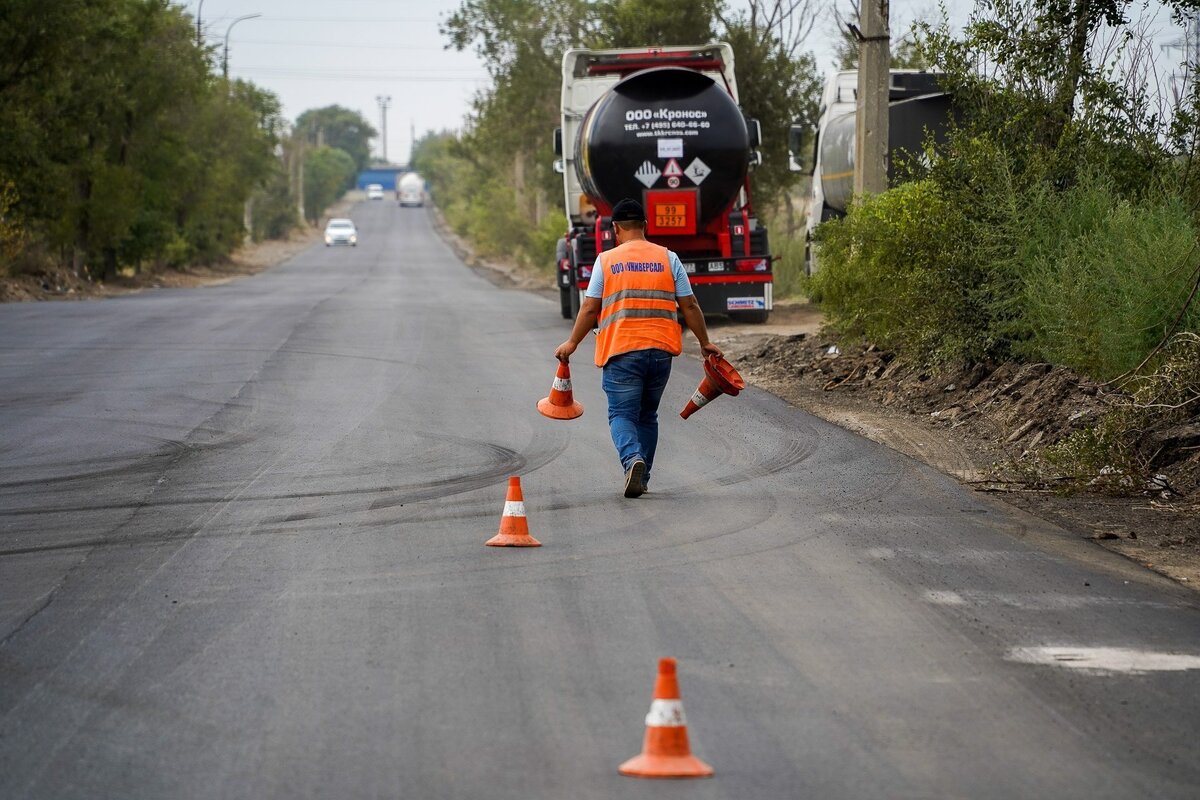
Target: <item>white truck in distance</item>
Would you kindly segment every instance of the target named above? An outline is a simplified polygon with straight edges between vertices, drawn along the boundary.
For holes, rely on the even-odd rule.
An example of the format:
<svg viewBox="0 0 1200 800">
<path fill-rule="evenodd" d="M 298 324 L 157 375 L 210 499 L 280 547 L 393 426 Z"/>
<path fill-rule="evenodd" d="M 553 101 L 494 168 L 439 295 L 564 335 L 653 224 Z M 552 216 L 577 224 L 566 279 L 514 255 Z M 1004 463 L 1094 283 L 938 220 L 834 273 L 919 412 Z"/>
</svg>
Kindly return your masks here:
<svg viewBox="0 0 1200 800">
<path fill-rule="evenodd" d="M 403 207 L 412 206 L 421 208 L 424 204 L 424 195 L 425 181 L 418 173 L 408 172 L 402 176 L 397 184 L 397 193 L 399 205 Z"/>
</svg>

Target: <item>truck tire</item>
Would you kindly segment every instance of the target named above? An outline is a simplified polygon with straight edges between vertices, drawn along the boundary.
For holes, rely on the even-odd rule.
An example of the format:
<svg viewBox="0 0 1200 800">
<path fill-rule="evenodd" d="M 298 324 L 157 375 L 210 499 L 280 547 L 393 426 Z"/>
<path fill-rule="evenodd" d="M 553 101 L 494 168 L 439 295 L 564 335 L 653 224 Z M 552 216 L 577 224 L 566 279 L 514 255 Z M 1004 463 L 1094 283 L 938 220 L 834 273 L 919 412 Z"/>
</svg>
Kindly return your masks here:
<svg viewBox="0 0 1200 800">
<path fill-rule="evenodd" d="M 561 314 L 564 319 L 574 319 L 571 310 L 571 299 L 572 289 L 568 287 L 560 287 L 560 298 Z"/>
<path fill-rule="evenodd" d="M 749 311 L 731 311 L 729 314 L 731 321 L 738 323 L 755 324 L 763 324 L 767 322 L 770 312 L 766 310 L 753 310 Z"/>
</svg>

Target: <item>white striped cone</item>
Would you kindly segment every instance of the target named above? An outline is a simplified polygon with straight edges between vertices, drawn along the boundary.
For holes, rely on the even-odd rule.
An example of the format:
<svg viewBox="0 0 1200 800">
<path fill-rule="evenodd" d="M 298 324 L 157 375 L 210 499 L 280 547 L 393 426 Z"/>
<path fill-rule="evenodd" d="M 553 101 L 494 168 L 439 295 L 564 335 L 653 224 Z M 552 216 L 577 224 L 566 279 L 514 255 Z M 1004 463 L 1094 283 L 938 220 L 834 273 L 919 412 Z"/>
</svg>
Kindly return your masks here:
<svg viewBox="0 0 1200 800">
<path fill-rule="evenodd" d="M 499 532 L 491 539 L 484 544 L 491 546 L 537 547 L 542 544 L 529 534 L 524 501 L 519 476 L 512 476 L 509 480 L 507 497 L 502 514 Z"/>
</svg>

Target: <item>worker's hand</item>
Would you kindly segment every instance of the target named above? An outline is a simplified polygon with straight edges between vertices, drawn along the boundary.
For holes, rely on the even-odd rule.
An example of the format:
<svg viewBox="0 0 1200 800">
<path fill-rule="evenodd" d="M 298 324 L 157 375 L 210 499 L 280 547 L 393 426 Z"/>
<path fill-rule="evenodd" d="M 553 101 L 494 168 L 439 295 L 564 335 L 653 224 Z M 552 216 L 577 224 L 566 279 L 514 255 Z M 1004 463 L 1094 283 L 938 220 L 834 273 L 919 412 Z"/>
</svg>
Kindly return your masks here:
<svg viewBox="0 0 1200 800">
<path fill-rule="evenodd" d="M 555 357 L 563 363 L 569 363 L 569 358 L 575 351 L 578 345 L 568 339 L 558 346 L 555 352 Z"/>
<path fill-rule="evenodd" d="M 719 357 L 723 357 L 723 354 L 719 347 L 718 347 L 710 342 L 701 346 L 701 350 L 704 357 L 712 355 Z"/>
</svg>

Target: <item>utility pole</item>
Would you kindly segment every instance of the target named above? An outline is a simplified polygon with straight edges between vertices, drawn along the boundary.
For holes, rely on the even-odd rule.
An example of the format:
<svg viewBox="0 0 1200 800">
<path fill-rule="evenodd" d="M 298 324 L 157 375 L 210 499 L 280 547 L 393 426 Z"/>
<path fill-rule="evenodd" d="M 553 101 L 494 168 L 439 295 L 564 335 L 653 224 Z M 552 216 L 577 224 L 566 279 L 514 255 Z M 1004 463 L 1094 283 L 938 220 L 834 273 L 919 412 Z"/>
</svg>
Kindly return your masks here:
<svg viewBox="0 0 1200 800">
<path fill-rule="evenodd" d="M 378 95 L 376 99 L 380 109 L 381 117 L 381 142 L 382 160 L 385 164 L 388 163 L 387 150 L 387 112 L 392 99 L 390 96 Z"/>
<path fill-rule="evenodd" d="M 199 0 L 196 16 L 196 39 L 197 47 L 201 47 L 203 43 L 202 30 L 202 11 L 204 0 Z"/>
<path fill-rule="evenodd" d="M 890 70 L 889 0 L 860 0 L 859 13 L 862 29 L 859 38 L 859 57 L 856 124 L 854 191 L 855 195 L 881 193 L 888 188 L 887 172 Z"/>
</svg>

